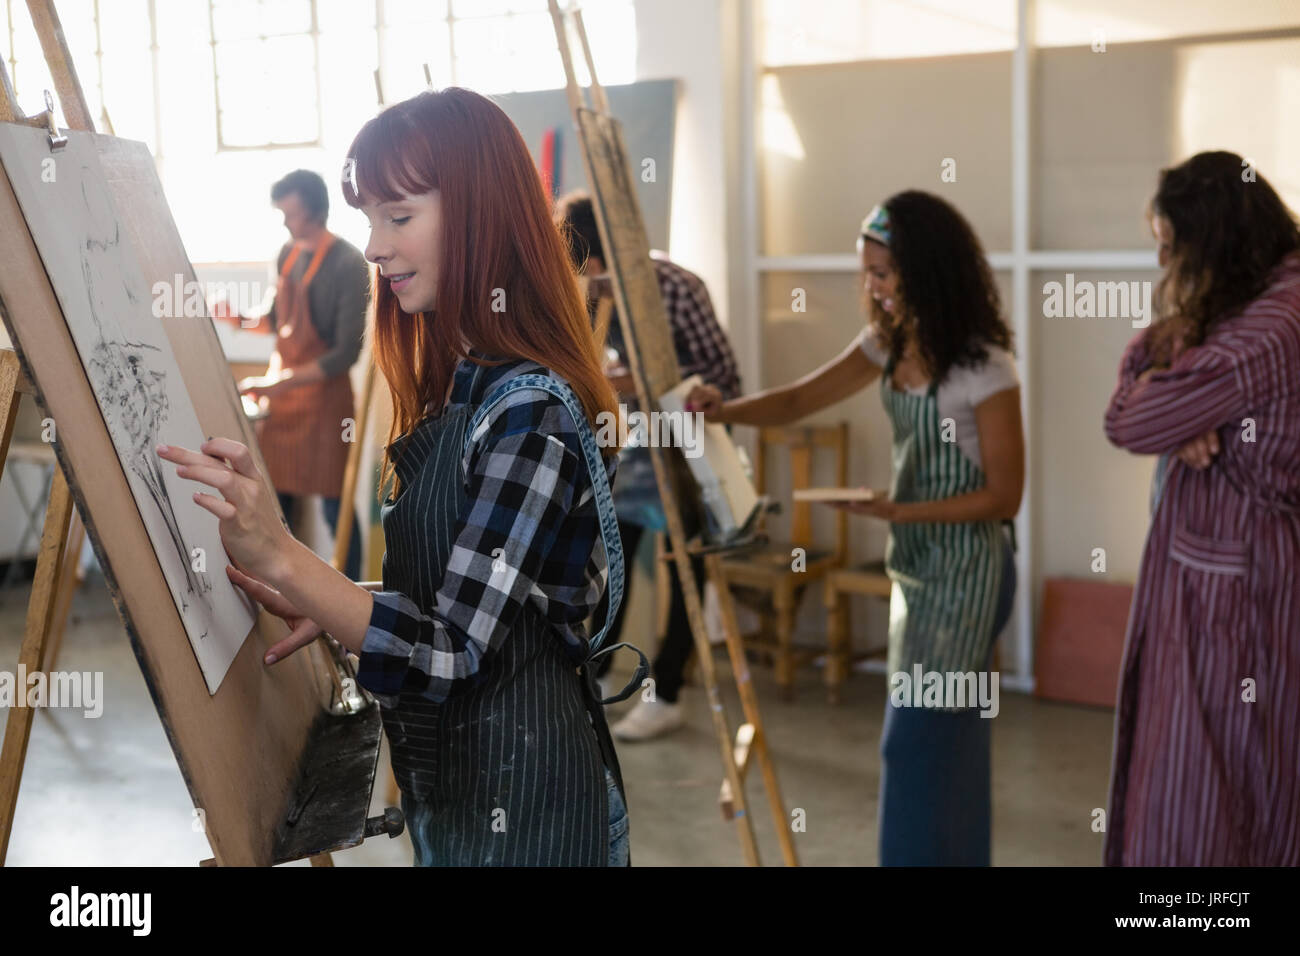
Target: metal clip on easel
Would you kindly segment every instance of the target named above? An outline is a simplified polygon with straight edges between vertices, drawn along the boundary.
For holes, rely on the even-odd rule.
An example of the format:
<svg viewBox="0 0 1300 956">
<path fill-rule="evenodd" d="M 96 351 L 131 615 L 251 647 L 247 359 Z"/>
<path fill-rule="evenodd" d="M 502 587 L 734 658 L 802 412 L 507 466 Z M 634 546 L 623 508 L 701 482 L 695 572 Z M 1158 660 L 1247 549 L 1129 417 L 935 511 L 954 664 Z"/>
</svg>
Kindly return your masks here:
<svg viewBox="0 0 1300 956">
<path fill-rule="evenodd" d="M 47 88 L 44 92 L 46 109 L 44 118 L 48 127 L 49 142 L 51 151 L 58 151 L 67 145 L 67 137 L 59 132 L 56 124 L 53 98 L 51 92 Z"/>
</svg>

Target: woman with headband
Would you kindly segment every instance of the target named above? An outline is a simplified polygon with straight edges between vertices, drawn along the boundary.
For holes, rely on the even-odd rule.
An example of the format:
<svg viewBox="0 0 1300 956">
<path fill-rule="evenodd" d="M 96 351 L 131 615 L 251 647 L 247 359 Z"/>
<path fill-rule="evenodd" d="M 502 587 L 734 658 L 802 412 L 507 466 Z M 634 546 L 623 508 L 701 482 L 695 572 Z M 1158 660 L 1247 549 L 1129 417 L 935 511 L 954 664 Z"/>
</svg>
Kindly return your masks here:
<svg viewBox="0 0 1300 956">
<path fill-rule="evenodd" d="M 361 658 L 357 678 L 379 701 L 417 865 L 627 865 L 628 824 L 617 761 L 588 666 L 605 632 L 589 636 L 584 622 L 608 588 L 611 617 L 622 599 L 623 561 L 610 493 L 617 447 L 598 448 L 593 426 L 617 407 L 572 269 L 531 158 L 517 129 L 495 103 L 470 91 L 454 88 L 420 95 L 386 109 L 362 128 L 350 148 L 343 194 L 371 223 L 365 258 L 376 265 L 373 352 L 392 394 L 395 416 L 383 472 L 395 481 L 381 511 L 386 543 L 382 585 L 354 585 L 284 530 L 247 448 L 227 438 L 208 440 L 199 450 L 159 449 L 180 475 L 217 489 L 194 499 L 218 517 L 233 581 L 293 629 L 265 655 L 271 665 L 327 632 Z"/>
<path fill-rule="evenodd" d="M 992 273 L 972 228 L 950 204 L 924 192 L 906 191 L 890 198 L 864 219 L 858 240 L 869 324 L 837 358 L 792 383 L 726 402 L 709 386 L 694 390 L 688 400 L 710 420 L 766 427 L 786 425 L 851 396 L 880 377 L 881 397 L 894 434 L 892 488 L 868 502 L 838 505 L 890 523 L 885 565 L 892 580 L 888 668 L 895 690 L 919 674 L 939 674 L 945 688 L 957 685 L 957 676 L 987 674 L 994 641 L 1010 614 L 1016 579 L 1011 545 L 1001 527 L 1018 512 L 1024 481 L 1024 451 L 1018 379 Z M 879 855 L 881 865 L 987 865 L 990 861 L 991 825 L 990 723 L 971 700 L 916 698 L 910 693 L 892 693 L 887 704 L 882 735 Z"/>
</svg>

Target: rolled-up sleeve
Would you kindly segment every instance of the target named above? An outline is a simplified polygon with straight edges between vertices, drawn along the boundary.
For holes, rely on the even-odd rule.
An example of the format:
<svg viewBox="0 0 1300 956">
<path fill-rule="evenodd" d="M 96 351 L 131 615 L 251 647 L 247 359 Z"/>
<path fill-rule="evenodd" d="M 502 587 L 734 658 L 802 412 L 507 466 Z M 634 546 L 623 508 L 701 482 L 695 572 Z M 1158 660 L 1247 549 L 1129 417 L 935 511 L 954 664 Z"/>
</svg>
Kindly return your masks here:
<svg viewBox="0 0 1300 956">
<path fill-rule="evenodd" d="M 427 614 L 408 596 L 396 591 L 374 592 L 371 619 L 363 641 L 357 680 L 385 704 L 392 705 L 401 691 L 414 691 L 438 703 L 480 678 L 483 662 L 500 649 L 535 586 L 543 567 L 557 545 L 560 529 L 581 491 L 580 478 L 586 473 L 577 454 L 562 440 L 537 429 L 547 401 L 531 399 L 494 412 L 485 433 L 472 444 L 466 468 L 467 502 L 454 530 L 454 541 L 434 606 Z"/>
</svg>

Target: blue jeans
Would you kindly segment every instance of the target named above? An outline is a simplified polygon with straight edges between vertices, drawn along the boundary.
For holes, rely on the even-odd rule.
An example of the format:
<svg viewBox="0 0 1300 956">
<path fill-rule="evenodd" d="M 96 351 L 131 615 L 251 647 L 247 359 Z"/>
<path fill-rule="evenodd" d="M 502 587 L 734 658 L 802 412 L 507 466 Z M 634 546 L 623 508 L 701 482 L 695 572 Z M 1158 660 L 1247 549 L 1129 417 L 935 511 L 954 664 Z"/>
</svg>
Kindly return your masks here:
<svg viewBox="0 0 1300 956">
<path fill-rule="evenodd" d="M 878 850 L 880 866 L 989 866 L 991 861 L 991 721 L 974 708 L 956 712 L 897 706 L 887 697 L 882 731 Z M 1008 545 L 1004 557 L 1003 579 L 995 607 L 993 635 L 995 641 L 1011 615 L 1017 583 L 1014 555 Z M 984 669 L 991 663 L 992 645 Z"/>
<path fill-rule="evenodd" d="M 608 866 L 624 867 L 629 865 L 629 820 L 625 804 L 612 774 L 606 768 L 605 773 L 609 796 L 609 825 L 610 829 Z"/>
</svg>

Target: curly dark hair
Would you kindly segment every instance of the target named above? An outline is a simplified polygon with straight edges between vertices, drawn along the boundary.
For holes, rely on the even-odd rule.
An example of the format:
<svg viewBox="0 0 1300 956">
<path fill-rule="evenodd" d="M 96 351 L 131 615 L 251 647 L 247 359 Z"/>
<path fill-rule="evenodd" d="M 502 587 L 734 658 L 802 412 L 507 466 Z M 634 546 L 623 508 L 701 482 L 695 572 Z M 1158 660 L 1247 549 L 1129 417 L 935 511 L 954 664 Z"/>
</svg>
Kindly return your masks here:
<svg viewBox="0 0 1300 956">
<path fill-rule="evenodd" d="M 900 303 L 891 316 L 864 291 L 865 304 L 880 344 L 896 361 L 902 357 L 910 326 L 915 326 L 920 356 L 933 381 L 943 382 L 952 366 L 972 366 L 987 359 L 989 345 L 1011 350 L 1014 336 L 1002 317 L 1000 296 L 982 247 L 970 224 L 951 204 L 929 193 L 913 190 L 898 193 L 882 203 L 890 220 L 890 249 L 900 280 Z"/>
<path fill-rule="evenodd" d="M 1161 170 L 1155 195 L 1149 204 L 1148 217 L 1165 217 L 1173 229 L 1169 265 L 1157 286 L 1155 298 L 1159 319 L 1147 332 L 1147 350 L 1157 364 L 1169 364 L 1180 349 L 1202 344 L 1214 325 L 1237 312 L 1267 288 L 1269 276 L 1281 260 L 1300 249 L 1300 226 L 1272 186 L 1249 167 L 1240 155 L 1226 151 L 1200 152 L 1177 166 Z"/>
</svg>

